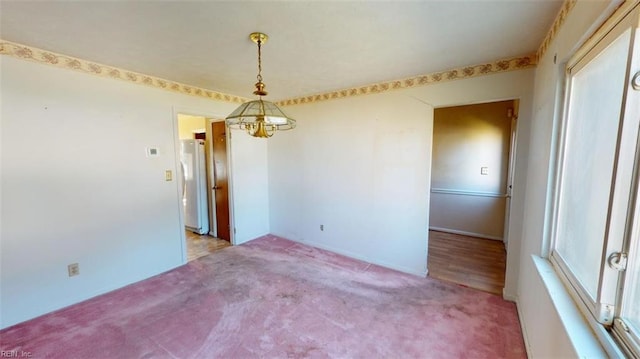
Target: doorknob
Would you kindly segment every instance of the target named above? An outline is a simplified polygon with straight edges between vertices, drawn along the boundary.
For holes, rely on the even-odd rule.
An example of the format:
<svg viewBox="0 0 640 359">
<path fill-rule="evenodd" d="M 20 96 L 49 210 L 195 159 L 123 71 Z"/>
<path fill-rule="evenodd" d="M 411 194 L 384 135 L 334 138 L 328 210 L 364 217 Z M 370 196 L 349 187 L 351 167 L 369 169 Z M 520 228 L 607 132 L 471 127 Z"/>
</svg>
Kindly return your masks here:
<svg viewBox="0 0 640 359">
<path fill-rule="evenodd" d="M 214 190 L 222 189 L 222 187 L 220 186 L 215 186 L 211 188 Z"/>
</svg>

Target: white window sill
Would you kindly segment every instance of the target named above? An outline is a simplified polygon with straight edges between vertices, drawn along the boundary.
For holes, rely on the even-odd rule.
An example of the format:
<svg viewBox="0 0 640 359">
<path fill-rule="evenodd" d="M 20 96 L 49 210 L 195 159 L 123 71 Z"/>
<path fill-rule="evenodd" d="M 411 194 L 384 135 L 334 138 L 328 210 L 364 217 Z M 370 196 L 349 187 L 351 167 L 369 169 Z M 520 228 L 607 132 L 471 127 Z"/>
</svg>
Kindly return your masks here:
<svg viewBox="0 0 640 359">
<path fill-rule="evenodd" d="M 576 357 L 583 358 L 624 357 L 624 356 L 615 343 L 608 332 L 599 324 L 594 320 L 584 317 L 577 304 L 573 299 L 549 261 L 546 259 L 533 255 L 532 258 L 540 276 L 545 286 L 559 317 L 576 353 Z"/>
</svg>

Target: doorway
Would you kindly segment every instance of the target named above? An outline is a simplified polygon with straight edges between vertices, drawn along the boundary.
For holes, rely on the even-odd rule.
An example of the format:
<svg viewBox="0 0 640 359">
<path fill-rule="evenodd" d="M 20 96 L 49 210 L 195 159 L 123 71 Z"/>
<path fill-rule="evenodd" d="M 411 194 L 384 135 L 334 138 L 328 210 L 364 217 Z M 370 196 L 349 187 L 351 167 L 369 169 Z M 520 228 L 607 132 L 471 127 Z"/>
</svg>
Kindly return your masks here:
<svg viewBox="0 0 640 359">
<path fill-rule="evenodd" d="M 202 185 L 203 195 L 201 200 L 206 210 L 205 214 L 208 224 L 207 232 L 195 231 L 190 227 L 185 228 L 185 236 L 187 260 L 189 261 L 231 245 L 230 226 L 230 210 L 228 189 L 229 175 L 227 155 L 227 141 L 224 121 L 218 121 L 202 116 L 177 113 L 179 148 L 184 147 L 184 143 L 195 141 L 203 146 L 204 158 L 201 173 L 203 177 Z M 183 177 L 181 182 L 185 183 L 187 178 Z"/>
<path fill-rule="evenodd" d="M 434 109 L 431 194 L 429 227 L 429 276 L 437 277 L 442 273 L 447 273 L 440 278 L 480 289 L 504 287 L 504 276 L 508 235 L 508 228 L 517 115 L 519 100 L 508 100 L 495 102 L 440 108 Z M 451 251 L 466 258 L 451 256 Z"/>
</svg>

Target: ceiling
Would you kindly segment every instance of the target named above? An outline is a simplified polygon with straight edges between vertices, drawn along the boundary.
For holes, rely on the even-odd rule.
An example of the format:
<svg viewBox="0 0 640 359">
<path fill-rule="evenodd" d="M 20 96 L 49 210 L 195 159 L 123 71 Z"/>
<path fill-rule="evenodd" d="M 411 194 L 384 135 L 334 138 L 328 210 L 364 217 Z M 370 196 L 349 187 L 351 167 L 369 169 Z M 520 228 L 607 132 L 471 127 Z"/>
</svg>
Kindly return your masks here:
<svg viewBox="0 0 640 359">
<path fill-rule="evenodd" d="M 537 0 L 387 1 L 76 1 L 12 1 L 0 0 L 0 38 L 18 43 L 237 96 L 251 97 L 257 73 L 257 46 L 248 39 L 249 32 L 266 32 L 270 38 L 263 48 L 263 77 L 273 101 L 398 79 L 534 53 L 542 41 L 562 4 L 563 0 Z"/>
</svg>

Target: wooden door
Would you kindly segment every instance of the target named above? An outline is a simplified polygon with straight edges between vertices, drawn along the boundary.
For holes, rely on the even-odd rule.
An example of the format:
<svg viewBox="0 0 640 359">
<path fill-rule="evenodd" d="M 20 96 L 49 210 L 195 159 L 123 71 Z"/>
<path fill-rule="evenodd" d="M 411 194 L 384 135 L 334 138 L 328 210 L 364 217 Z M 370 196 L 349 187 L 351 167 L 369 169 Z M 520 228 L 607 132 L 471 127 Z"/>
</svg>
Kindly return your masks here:
<svg viewBox="0 0 640 359">
<path fill-rule="evenodd" d="M 215 193 L 215 208 L 217 228 L 217 237 L 225 240 L 230 241 L 230 223 L 229 212 L 228 189 L 228 172 L 227 157 L 226 134 L 226 129 L 224 121 L 212 123 L 213 156 L 214 170 L 214 181 L 213 181 Z"/>
</svg>

